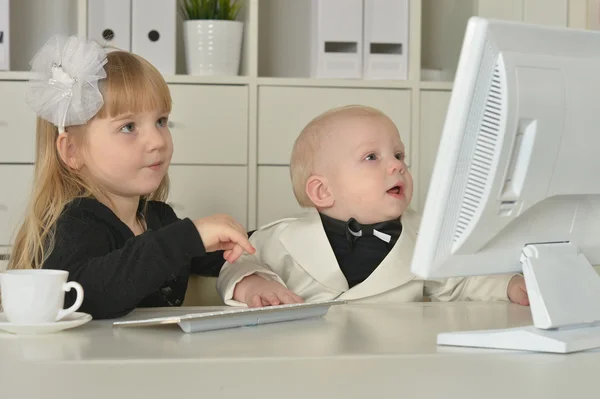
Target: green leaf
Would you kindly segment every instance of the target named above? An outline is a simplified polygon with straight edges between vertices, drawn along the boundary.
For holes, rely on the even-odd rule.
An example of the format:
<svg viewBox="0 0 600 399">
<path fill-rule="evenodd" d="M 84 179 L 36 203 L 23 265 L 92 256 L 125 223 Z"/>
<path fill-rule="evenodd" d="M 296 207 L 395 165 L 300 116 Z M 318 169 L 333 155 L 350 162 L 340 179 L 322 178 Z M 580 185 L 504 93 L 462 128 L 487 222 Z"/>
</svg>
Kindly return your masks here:
<svg viewBox="0 0 600 399">
<path fill-rule="evenodd" d="M 240 12 L 242 5 L 241 0 L 182 0 L 180 7 L 180 13 L 183 19 L 188 20 L 235 20 Z"/>
</svg>

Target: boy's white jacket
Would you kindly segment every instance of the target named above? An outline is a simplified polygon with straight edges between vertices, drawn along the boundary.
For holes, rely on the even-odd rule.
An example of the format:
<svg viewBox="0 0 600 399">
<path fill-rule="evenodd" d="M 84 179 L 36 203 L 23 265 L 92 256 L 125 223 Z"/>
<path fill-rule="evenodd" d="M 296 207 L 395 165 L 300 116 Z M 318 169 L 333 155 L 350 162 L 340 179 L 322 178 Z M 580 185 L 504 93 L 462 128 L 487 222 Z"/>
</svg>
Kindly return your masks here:
<svg viewBox="0 0 600 399">
<path fill-rule="evenodd" d="M 307 302 L 336 299 L 357 300 L 368 302 L 406 302 L 421 301 L 425 295 L 435 301 L 468 300 L 507 300 L 507 286 L 512 275 L 483 276 L 424 281 L 411 274 L 410 267 L 416 240 L 416 232 L 419 220 L 414 212 L 406 212 L 402 217 L 403 231 L 396 244 L 375 271 L 363 282 L 349 289 L 347 281 L 338 264 L 323 227 L 319 214 L 314 208 L 298 217 L 282 219 L 261 227 L 249 239 L 256 249 L 255 255 L 244 254 L 233 264 L 225 263 L 217 280 L 217 290 L 227 305 L 246 306 L 232 298 L 236 284 L 246 276 L 254 274 L 279 282 L 300 296 Z"/>
</svg>

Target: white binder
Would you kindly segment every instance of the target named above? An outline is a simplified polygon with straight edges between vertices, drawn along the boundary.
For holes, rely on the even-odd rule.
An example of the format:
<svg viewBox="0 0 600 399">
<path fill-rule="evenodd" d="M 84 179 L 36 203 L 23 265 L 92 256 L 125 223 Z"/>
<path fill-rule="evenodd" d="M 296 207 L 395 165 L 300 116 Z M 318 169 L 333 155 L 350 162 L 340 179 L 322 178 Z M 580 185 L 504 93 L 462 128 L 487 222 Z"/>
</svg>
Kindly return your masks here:
<svg viewBox="0 0 600 399">
<path fill-rule="evenodd" d="M 164 75 L 174 75 L 176 67 L 176 36 L 177 0 L 132 0 L 132 30 L 131 51 L 143 57 L 151 63 Z"/>
<path fill-rule="evenodd" d="M 9 0 L 0 0 L 0 70 L 10 70 L 10 54 L 9 47 L 10 43 L 9 26 Z"/>
<path fill-rule="evenodd" d="M 404 80 L 408 78 L 408 50 L 409 28 L 409 0 L 364 0 L 364 68 L 363 78 L 368 79 L 397 79 Z"/>
<path fill-rule="evenodd" d="M 340 78 L 358 79 L 362 77 L 363 47 L 363 0 L 276 0 L 265 3 L 265 19 L 261 21 L 261 53 L 272 54 L 272 57 L 260 57 L 260 71 L 266 76 L 285 77 Z"/>
<path fill-rule="evenodd" d="M 314 50 L 313 76 L 320 78 L 362 78 L 363 40 L 362 28 L 363 22 L 363 0 L 313 0 L 313 28 L 316 35 L 316 42 L 313 42 Z"/>
<path fill-rule="evenodd" d="M 88 2 L 88 38 L 95 40 L 103 45 L 113 47 L 127 51 L 131 51 L 131 0 L 94 0 Z"/>
</svg>

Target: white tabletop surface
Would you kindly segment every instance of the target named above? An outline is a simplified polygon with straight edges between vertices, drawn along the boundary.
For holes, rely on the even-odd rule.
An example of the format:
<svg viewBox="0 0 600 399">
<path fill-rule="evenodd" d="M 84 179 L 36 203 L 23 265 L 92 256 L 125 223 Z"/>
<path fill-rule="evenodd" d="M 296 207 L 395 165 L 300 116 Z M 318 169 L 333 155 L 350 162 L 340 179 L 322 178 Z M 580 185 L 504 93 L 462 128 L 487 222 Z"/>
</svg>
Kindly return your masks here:
<svg viewBox="0 0 600 399">
<path fill-rule="evenodd" d="M 187 397 L 208 398 L 319 398 L 324 397 L 369 398 L 431 397 L 448 398 L 572 398 L 576 395 L 600 396 L 600 352 L 594 351 L 562 355 L 436 346 L 436 333 L 447 331 L 514 327 L 532 324 L 528 308 L 501 302 L 429 303 L 386 305 L 367 305 L 349 304 L 332 307 L 324 318 L 226 330 L 185 334 L 177 325 L 133 328 L 114 328 L 111 320 L 95 320 L 71 330 L 40 336 L 20 336 L 0 332 L 0 398 L 56 398 L 61 397 L 100 398 L 172 398 Z M 204 308 L 139 309 L 121 320 L 197 312 Z"/>
</svg>

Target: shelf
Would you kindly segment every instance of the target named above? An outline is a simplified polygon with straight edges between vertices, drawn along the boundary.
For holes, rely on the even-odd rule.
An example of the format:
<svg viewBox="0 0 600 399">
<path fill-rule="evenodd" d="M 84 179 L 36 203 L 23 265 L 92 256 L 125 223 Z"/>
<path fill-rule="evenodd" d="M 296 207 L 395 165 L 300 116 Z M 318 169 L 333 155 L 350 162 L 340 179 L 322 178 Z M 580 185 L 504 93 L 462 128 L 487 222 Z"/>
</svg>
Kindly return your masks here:
<svg viewBox="0 0 600 399">
<path fill-rule="evenodd" d="M 421 25 L 422 29 L 421 68 L 437 70 L 448 80 L 454 79 L 468 18 L 477 14 L 479 0 L 468 1 L 428 0 L 422 0 L 422 6 Z"/>
<path fill-rule="evenodd" d="M 420 89 L 423 90 L 428 90 L 451 91 L 453 88 L 453 82 L 435 81 L 423 81 L 421 82 L 420 83 Z"/>
<path fill-rule="evenodd" d="M 166 82 L 170 84 L 196 84 L 219 85 L 248 85 L 250 81 L 249 77 L 243 76 L 202 76 L 186 75 L 180 74 L 178 75 L 173 75 L 165 76 Z"/>
<path fill-rule="evenodd" d="M 289 86 L 312 87 L 337 87 L 360 88 L 377 88 L 400 89 L 411 89 L 415 87 L 414 82 L 406 80 L 364 80 L 342 79 L 326 79 L 304 78 L 286 78 L 260 77 L 256 80 L 259 86 Z"/>
<path fill-rule="evenodd" d="M 10 2 L 10 13 L 9 17 L 10 29 L 10 70 L 25 71 L 29 70 L 29 64 L 32 58 L 53 34 L 74 35 L 78 34 L 78 15 L 79 7 L 84 0 L 21 0 Z"/>
<path fill-rule="evenodd" d="M 195 84 L 218 85 L 249 85 L 250 79 L 245 76 L 203 76 L 180 75 L 170 75 L 165 77 L 165 81 L 170 84 Z M 0 71 L 0 81 L 26 81 L 32 78 L 33 74 L 30 72 L 24 71 Z"/>
<path fill-rule="evenodd" d="M 385 74 L 391 80 L 399 80 L 408 77 L 401 67 L 391 65 L 389 59 L 382 57 L 384 52 L 406 51 L 406 45 L 402 46 L 375 46 L 373 51 L 380 53 L 370 62 L 365 61 L 362 53 L 366 48 L 361 37 L 368 35 L 363 32 L 363 0 L 327 0 L 328 6 L 318 6 L 315 0 L 260 0 L 258 19 L 258 78 L 267 78 L 306 79 L 318 77 L 327 79 L 330 83 L 319 84 L 318 86 L 326 86 L 339 85 L 345 87 L 410 87 L 405 83 L 392 83 L 386 82 L 362 84 L 346 83 L 348 78 L 353 81 L 362 81 L 361 76 L 370 76 L 370 68 L 393 68 Z M 333 11 L 332 6 L 340 9 L 336 20 L 329 13 Z M 337 29 L 341 31 L 337 34 L 330 33 Z M 390 40 L 378 39 L 386 44 Z M 402 26 L 403 21 L 395 21 Z M 326 22 L 320 18 L 331 19 Z M 321 49 L 326 53 L 321 55 Z M 319 23 L 324 26 L 318 28 Z"/>
<path fill-rule="evenodd" d="M 32 78 L 33 76 L 34 75 L 30 72 L 24 71 L 0 71 L 0 81 L 26 81 Z"/>
<path fill-rule="evenodd" d="M 263 77 L 255 79 L 259 86 L 280 86 L 303 87 L 331 87 L 354 88 L 373 88 L 396 89 L 411 89 L 415 87 L 415 82 L 404 80 L 368 80 L 334 79 L 294 78 L 280 78 Z M 165 76 L 165 81 L 170 84 L 195 84 L 218 85 L 249 85 L 253 79 L 246 76 L 199 76 L 178 74 Z M 30 72 L 26 71 L 0 71 L 0 81 L 25 81 L 30 79 L 34 75 Z M 446 82 L 421 82 L 421 88 L 432 89 L 445 89 L 450 90 L 452 87 L 452 83 Z"/>
<path fill-rule="evenodd" d="M 87 0 L 20 0 L 11 2 L 10 13 L 10 69 L 16 73 L 10 72 L 7 76 L 4 71 L 0 71 L 1 80 L 17 80 L 28 79 L 28 75 L 17 75 L 29 70 L 31 60 L 44 43 L 54 34 L 71 35 L 87 35 Z M 180 79 L 179 75 L 173 79 L 167 79 L 171 83 L 248 84 L 244 79 L 234 79 L 190 78 L 186 75 L 185 52 L 183 34 L 183 23 L 179 15 L 176 22 L 176 73 L 186 77 Z M 237 19 L 244 22 L 244 35 L 240 66 L 241 74 L 246 75 L 250 69 L 250 34 L 249 25 L 251 8 L 249 0 L 242 0 L 244 6 Z"/>
<path fill-rule="evenodd" d="M 571 0 L 475 0 L 421 0 L 421 69 L 439 70 L 445 80 L 452 80 L 456 71 L 466 28 L 469 18 L 473 16 L 495 19 L 564 27 L 571 26 L 570 21 L 576 23 L 585 18 L 585 5 L 580 5 L 585 1 Z"/>
</svg>

